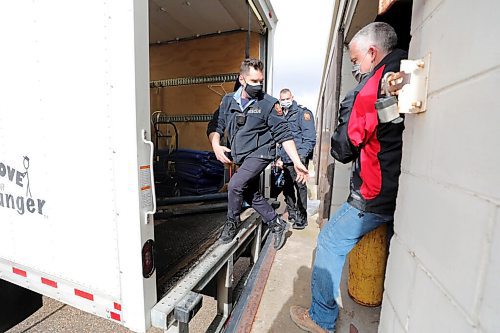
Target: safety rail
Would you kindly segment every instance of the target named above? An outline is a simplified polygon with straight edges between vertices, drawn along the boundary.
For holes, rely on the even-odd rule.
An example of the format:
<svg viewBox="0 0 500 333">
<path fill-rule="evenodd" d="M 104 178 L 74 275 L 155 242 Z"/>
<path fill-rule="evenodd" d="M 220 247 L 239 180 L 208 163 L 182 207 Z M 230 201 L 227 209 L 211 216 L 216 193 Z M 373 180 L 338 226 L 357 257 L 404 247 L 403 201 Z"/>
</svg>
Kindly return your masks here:
<svg viewBox="0 0 500 333">
<path fill-rule="evenodd" d="M 223 73 L 221 74 L 216 74 L 212 75 L 200 76 L 184 77 L 159 80 L 150 81 L 150 88 L 158 88 L 180 86 L 188 85 L 205 84 L 223 83 L 230 82 L 234 82 L 239 78 L 239 73 Z"/>
<path fill-rule="evenodd" d="M 159 115 L 152 119 L 153 124 L 162 124 L 178 122 L 207 122 L 211 120 L 213 116 L 213 114 L 191 114 L 177 115 L 173 115 L 159 114 Z"/>
</svg>

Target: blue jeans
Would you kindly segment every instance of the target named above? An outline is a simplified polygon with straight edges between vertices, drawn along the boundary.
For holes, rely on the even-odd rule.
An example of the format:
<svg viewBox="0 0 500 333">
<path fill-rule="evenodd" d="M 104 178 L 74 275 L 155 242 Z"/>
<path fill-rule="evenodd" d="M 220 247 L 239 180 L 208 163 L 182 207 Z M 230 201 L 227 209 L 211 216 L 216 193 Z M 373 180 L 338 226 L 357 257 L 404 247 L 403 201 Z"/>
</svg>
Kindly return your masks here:
<svg viewBox="0 0 500 333">
<path fill-rule="evenodd" d="M 342 270 L 344 265 L 346 256 L 363 236 L 365 234 L 375 229 L 385 223 L 392 222 L 394 216 L 364 212 L 355 208 L 348 203 L 344 203 L 323 227 L 318 237 L 315 260 L 314 262 L 311 281 L 312 295 L 312 302 L 309 312 L 310 317 L 320 326 L 329 331 L 333 331 L 338 317 L 338 306 L 335 300 L 338 296 Z"/>
</svg>

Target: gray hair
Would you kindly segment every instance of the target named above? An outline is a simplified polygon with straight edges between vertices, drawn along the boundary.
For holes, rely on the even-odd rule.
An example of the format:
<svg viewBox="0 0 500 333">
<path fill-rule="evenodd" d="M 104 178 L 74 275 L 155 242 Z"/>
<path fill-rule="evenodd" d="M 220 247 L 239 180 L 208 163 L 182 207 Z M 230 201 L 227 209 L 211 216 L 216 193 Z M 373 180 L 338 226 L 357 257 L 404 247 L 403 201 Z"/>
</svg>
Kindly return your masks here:
<svg viewBox="0 0 500 333">
<path fill-rule="evenodd" d="M 389 24 L 382 22 L 374 22 L 367 25 L 357 32 L 353 38 L 350 43 L 356 41 L 357 43 L 362 42 L 362 45 L 367 48 L 371 45 L 377 46 L 379 48 L 384 52 L 387 53 L 391 52 L 397 45 L 397 36 L 395 31 Z"/>
</svg>

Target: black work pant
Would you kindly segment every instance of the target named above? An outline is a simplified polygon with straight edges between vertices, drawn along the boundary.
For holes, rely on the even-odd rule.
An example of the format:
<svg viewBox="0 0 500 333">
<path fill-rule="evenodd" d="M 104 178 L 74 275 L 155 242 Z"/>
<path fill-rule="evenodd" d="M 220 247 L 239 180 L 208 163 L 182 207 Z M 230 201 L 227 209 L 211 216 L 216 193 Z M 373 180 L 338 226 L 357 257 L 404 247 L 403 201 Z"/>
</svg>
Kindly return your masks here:
<svg viewBox="0 0 500 333">
<path fill-rule="evenodd" d="M 284 176 L 285 180 L 283 190 L 283 192 L 285 199 L 289 216 L 295 216 L 297 221 L 300 223 L 307 222 L 307 185 L 296 181 L 297 174 L 294 168 L 293 164 L 285 164 L 284 167 Z M 305 165 L 307 166 L 307 162 Z"/>
<path fill-rule="evenodd" d="M 276 219 L 277 215 L 275 211 L 259 191 L 260 173 L 269 165 L 270 161 L 266 159 L 256 158 L 249 157 L 251 158 L 246 158 L 234 175 L 231 178 L 228 185 L 228 212 L 227 217 L 232 220 L 239 221 L 243 200 L 250 204 L 261 216 L 264 222 L 267 223 Z"/>
</svg>

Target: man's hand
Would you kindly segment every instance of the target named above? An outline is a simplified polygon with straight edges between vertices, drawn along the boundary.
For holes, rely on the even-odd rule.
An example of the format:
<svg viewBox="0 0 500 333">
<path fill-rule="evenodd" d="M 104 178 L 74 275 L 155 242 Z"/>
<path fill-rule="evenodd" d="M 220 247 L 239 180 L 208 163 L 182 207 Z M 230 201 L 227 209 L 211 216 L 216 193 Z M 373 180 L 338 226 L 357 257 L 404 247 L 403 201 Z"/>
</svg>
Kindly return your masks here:
<svg viewBox="0 0 500 333">
<path fill-rule="evenodd" d="M 396 72 L 398 73 L 393 73 L 387 76 L 386 81 L 387 79 L 387 86 L 389 94 L 393 96 L 398 96 L 403 86 L 409 83 L 410 79 L 410 75 L 403 72 Z"/>
<path fill-rule="evenodd" d="M 297 174 L 296 181 L 300 183 L 306 183 L 308 176 L 308 170 L 305 165 L 300 162 L 301 163 L 296 163 L 294 164 L 294 168 Z"/>
<path fill-rule="evenodd" d="M 281 168 L 279 169 L 283 169 L 283 167 L 284 165 L 282 160 L 280 159 L 278 159 L 275 163 L 276 167 Z"/>
<path fill-rule="evenodd" d="M 232 151 L 228 148 L 220 145 L 220 134 L 216 132 L 211 132 L 209 135 L 209 140 L 212 146 L 212 148 L 218 160 L 223 163 L 228 164 L 232 163 L 225 154 L 225 152 L 229 152 Z"/>
<path fill-rule="evenodd" d="M 221 162 L 227 164 L 233 163 L 232 162 L 225 154 L 225 152 L 231 152 L 231 149 L 228 148 L 219 144 L 213 144 L 212 147 L 217 159 Z"/>
<path fill-rule="evenodd" d="M 301 161 L 299 156 L 294 142 L 293 139 L 289 139 L 291 140 L 283 141 L 282 145 L 289 157 L 291 158 L 295 168 L 297 175 L 296 181 L 300 183 L 306 183 L 308 175 L 308 170 L 305 166 Z"/>
</svg>

